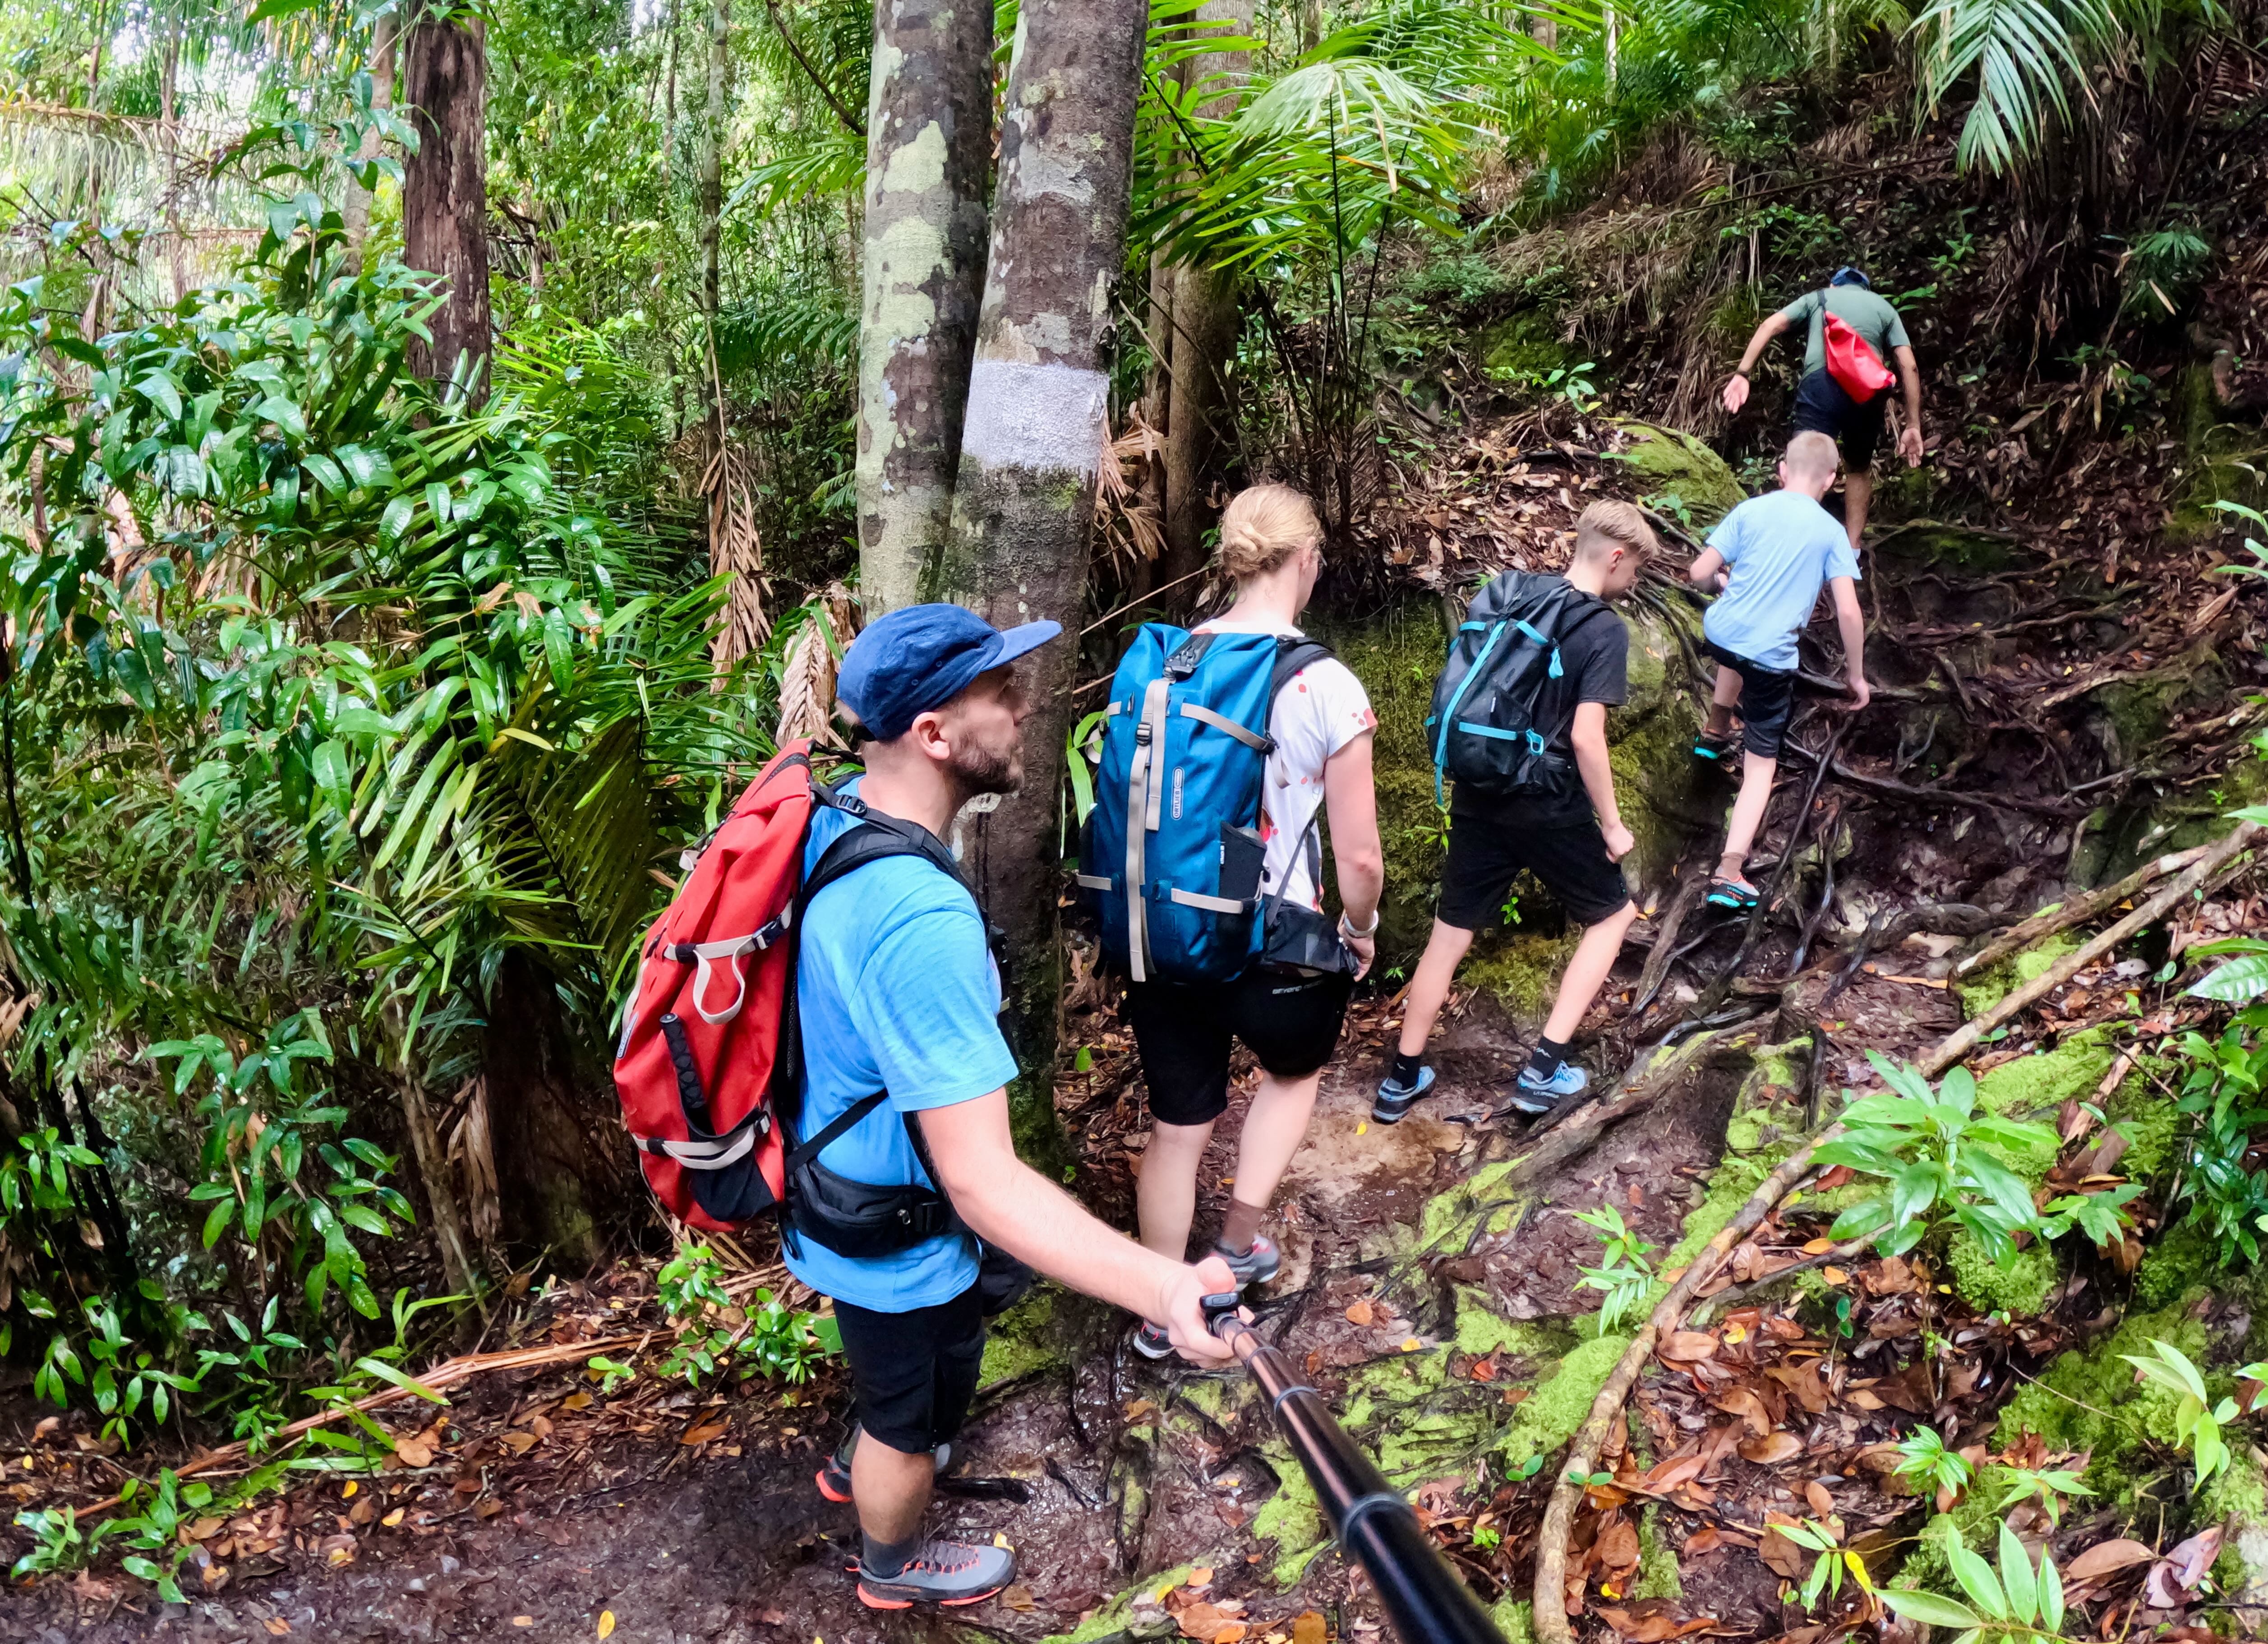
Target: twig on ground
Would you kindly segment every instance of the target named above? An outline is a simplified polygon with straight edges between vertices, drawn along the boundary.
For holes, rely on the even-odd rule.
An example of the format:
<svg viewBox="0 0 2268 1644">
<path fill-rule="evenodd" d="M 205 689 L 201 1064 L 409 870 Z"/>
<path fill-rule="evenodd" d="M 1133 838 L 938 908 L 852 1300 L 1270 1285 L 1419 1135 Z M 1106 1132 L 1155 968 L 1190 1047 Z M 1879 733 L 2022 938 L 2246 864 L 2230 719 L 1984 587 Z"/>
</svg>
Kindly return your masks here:
<svg viewBox="0 0 2268 1644">
<path fill-rule="evenodd" d="M 488 1371 L 531 1368 L 582 1358 L 630 1344 L 642 1347 L 656 1332 L 650 1331 L 583 1342 L 452 1358 L 416 1378 L 419 1385 L 434 1392 Z M 320 1427 L 344 1419 L 351 1412 L 364 1412 L 418 1397 L 408 1389 L 390 1387 L 347 1405 L 337 1406 L 291 1424 L 269 1435 L 265 1442 L 271 1450 Z M 172 1470 L 178 1479 L 219 1469 L 247 1457 L 247 1443 L 239 1441 L 201 1455 Z M 83 1519 L 119 1507 L 122 1498 L 115 1496 L 77 1510 Z"/>
<path fill-rule="evenodd" d="M 1986 1013 L 1964 1024 L 1918 1061 L 1919 1072 L 1933 1079 L 1961 1061 L 1987 1033 L 2021 1013 L 2121 943 L 2165 916 L 2174 906 L 2193 894 L 2257 840 L 2263 830 L 2259 823 L 2243 822 L 2212 847 L 2176 881 L 2027 984 L 2014 991 Z"/>
<path fill-rule="evenodd" d="M 1842 1243 L 1742 1285 L 1736 1285 L 1702 1300 L 1691 1316 L 1695 1328 L 1705 1328 L 1706 1323 L 1731 1306 L 1754 1298 L 1800 1274 L 1830 1264 L 1852 1259 L 1872 1243 L 1872 1235 Z"/>
<path fill-rule="evenodd" d="M 1714 1274 L 1735 1244 L 1764 1219 L 1803 1175 L 1816 1147 L 1842 1133 L 1839 1123 L 1795 1151 L 1761 1183 L 1727 1227 L 1715 1235 L 1674 1285 L 1638 1333 L 1594 1399 L 1588 1416 L 1573 1440 L 1561 1478 L 1550 1498 L 1540 1532 L 1533 1599 L 1534 1630 L 1541 1644 L 1573 1644 L 1566 1608 L 1566 1558 L 1574 1511 L 1609 1429 L 1614 1425 L 1658 1340 L 1675 1329 L 1688 1302 Z"/>
<path fill-rule="evenodd" d="M 1959 961 L 1955 974 L 1967 975 L 1987 969 L 2020 950 L 2118 905 L 2156 879 L 2187 867 L 2205 855 L 2210 847 L 2201 846 L 2155 858 L 2109 887 L 2071 897 L 2052 907 L 2034 914 L 1999 935 L 1977 952 Z"/>
</svg>

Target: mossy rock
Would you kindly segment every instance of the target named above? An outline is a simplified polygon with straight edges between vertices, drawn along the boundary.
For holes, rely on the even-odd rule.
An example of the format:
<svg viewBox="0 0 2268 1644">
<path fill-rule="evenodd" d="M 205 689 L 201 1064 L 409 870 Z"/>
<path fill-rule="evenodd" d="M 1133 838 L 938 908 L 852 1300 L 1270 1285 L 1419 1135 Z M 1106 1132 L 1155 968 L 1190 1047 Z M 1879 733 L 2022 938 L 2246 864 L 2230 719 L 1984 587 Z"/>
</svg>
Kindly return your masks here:
<svg viewBox="0 0 2268 1644">
<path fill-rule="evenodd" d="M 2222 500 L 2257 509 L 2268 506 L 2268 446 L 2261 445 L 2258 427 L 2215 423 L 2198 439 L 2178 498 L 2164 528 L 2168 542 L 2176 545 L 2199 544 L 2227 533 L 2234 548 L 2239 523 L 2214 505 Z"/>
<path fill-rule="evenodd" d="M 1484 367 L 1494 373 L 1535 379 L 1579 362 L 1586 357 L 1564 339 L 1558 322 L 1551 313 L 1542 308 L 1530 308 L 1483 327 L 1474 339 Z"/>
<path fill-rule="evenodd" d="M 1805 1112 L 1797 1103 L 1805 1085 L 1812 1041 L 1806 1036 L 1758 1050 L 1737 1094 L 1726 1137 L 1726 1154 L 1750 1161 L 1772 1148 L 1784 1156 L 1791 1133 L 1801 1130 Z M 1717 1183 L 1712 1176 L 1710 1191 L 1714 1198 Z"/>
<path fill-rule="evenodd" d="M 2019 1444 L 2027 1431 L 2038 1434 L 2050 1451 L 2092 1453 L 2084 1481 L 2110 1505 L 2131 1500 L 2138 1481 L 2152 1471 L 2146 1460 L 2153 1443 L 2169 1451 L 2175 1444 L 2177 1399 L 2169 1390 L 2153 1383 L 2138 1384 L 2126 1356 L 2150 1356 L 2154 1340 L 2166 1340 L 2202 1366 L 2209 1340 L 2192 1305 L 2205 1292 L 2194 1285 L 2180 1297 L 2156 1310 L 2133 1312 L 2095 1347 L 2063 1353 L 2037 1377 L 2024 1383 L 2004 1408 L 1995 1434 L 1997 1449 Z"/>
<path fill-rule="evenodd" d="M 990 1327 L 980 1372 L 979 1389 L 1067 1363 L 1071 1344 L 1064 1341 L 1067 1323 L 1057 1316 L 1058 1289 L 1044 1281 Z"/>
<path fill-rule="evenodd" d="M 1955 1291 L 1973 1307 L 1984 1313 L 2000 1312 L 2014 1320 L 2036 1316 L 2043 1310 L 2049 1294 L 2060 1275 L 2053 1248 L 2036 1242 L 2014 1253 L 2006 1262 L 1997 1262 L 1966 1229 L 1956 1229 L 1947 1242 L 1946 1265 Z"/>
<path fill-rule="evenodd" d="M 2054 934 L 1966 980 L 1956 982 L 1955 989 L 1965 1019 L 1972 1020 L 1985 1014 L 2016 988 L 2036 980 L 2058 960 L 2076 949 L 2082 939 L 2069 932 Z"/>
<path fill-rule="evenodd" d="M 1642 494 L 1655 498 L 1676 498 L 1697 532 L 1713 525 L 1747 496 L 1726 460 L 1696 435 L 1652 424 L 1618 418 L 1613 424 L 1629 438 L 1627 449 L 1609 454 L 1630 468 Z"/>
<path fill-rule="evenodd" d="M 1147 1577 L 1121 1592 L 1069 1633 L 1049 1635 L 1041 1644 L 1103 1644 L 1133 1636 L 1128 1628 L 1143 1618 L 1140 1611 L 1153 1611 L 1160 1613 L 1164 1596 L 1189 1577 L 1195 1566 L 1186 1565 Z M 1177 1631 L 1168 1624 L 1161 1632 Z"/>
<path fill-rule="evenodd" d="M 1911 569 L 1950 571 L 1974 576 L 1987 576 L 2018 568 L 2032 560 L 2018 543 L 2003 534 L 1951 523 L 1918 522 L 1884 534 L 1870 549 L 1882 558 Z"/>
</svg>

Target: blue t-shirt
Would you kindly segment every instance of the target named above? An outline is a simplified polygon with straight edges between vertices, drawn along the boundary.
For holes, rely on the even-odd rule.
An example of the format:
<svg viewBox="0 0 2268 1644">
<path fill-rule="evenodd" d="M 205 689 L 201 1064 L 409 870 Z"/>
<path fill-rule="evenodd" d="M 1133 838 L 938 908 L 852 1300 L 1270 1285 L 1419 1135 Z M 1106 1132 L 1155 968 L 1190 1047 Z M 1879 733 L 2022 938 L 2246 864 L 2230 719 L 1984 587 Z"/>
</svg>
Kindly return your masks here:
<svg viewBox="0 0 2268 1644">
<path fill-rule="evenodd" d="M 1728 584 L 1704 614 L 1705 637 L 1726 650 L 1773 670 L 1791 671 L 1798 667 L 1797 634 L 1811 619 L 1822 586 L 1833 577 L 1859 578 L 1860 569 L 1845 528 L 1817 501 L 1800 491 L 1782 489 L 1743 502 L 1732 510 L 1711 534 L 1707 544 L 1719 553 L 1731 571 Z"/>
<path fill-rule="evenodd" d="M 890 1099 L 823 1150 L 820 1161 L 843 1176 L 869 1183 L 932 1185 L 909 1141 L 900 1114 L 949 1106 L 990 1095 L 1012 1080 L 1018 1070 L 997 1023 L 1001 991 L 980 916 L 968 888 L 922 858 L 902 855 L 868 863 L 813 897 L 802 933 L 798 979 L 806 1073 L 799 1136 L 812 1137 L 862 1096 L 887 1088 Z M 977 1279 L 974 1240 L 949 1233 L 891 1256 L 853 1260 L 803 1236 L 786 1264 L 801 1281 L 835 1300 L 878 1311 L 902 1312 L 950 1301 Z M 808 874 L 831 842 L 856 822 L 837 810 L 815 812 L 804 861 Z"/>
</svg>

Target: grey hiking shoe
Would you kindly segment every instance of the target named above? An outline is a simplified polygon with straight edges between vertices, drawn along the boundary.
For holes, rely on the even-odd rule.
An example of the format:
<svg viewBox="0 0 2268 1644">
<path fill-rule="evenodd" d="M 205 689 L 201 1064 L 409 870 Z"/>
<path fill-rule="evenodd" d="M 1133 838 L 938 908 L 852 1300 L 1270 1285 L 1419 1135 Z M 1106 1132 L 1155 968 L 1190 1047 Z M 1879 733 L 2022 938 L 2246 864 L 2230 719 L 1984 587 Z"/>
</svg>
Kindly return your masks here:
<svg viewBox="0 0 2268 1644">
<path fill-rule="evenodd" d="M 1138 1353 L 1152 1360 L 1162 1360 L 1172 1356 L 1174 1351 L 1169 1333 L 1166 1330 L 1143 1320 L 1138 1325 L 1132 1344 Z"/>
<path fill-rule="evenodd" d="M 1541 1117 L 1552 1111 L 1564 1102 L 1582 1093 L 1589 1085 L 1587 1073 L 1572 1062 L 1564 1061 L 1550 1079 L 1539 1079 L 1532 1070 L 1524 1070 L 1516 1081 L 1509 1102 L 1517 1111 L 1530 1117 Z"/>
<path fill-rule="evenodd" d="M 1234 1252 L 1216 1242 L 1210 1252 L 1227 1264 L 1241 1287 L 1271 1282 L 1280 1271 L 1281 1255 L 1278 1246 L 1263 1235 L 1256 1235 L 1252 1245 L 1243 1253 Z"/>
<path fill-rule="evenodd" d="M 1014 1550 L 994 1545 L 933 1539 L 926 1541 L 902 1570 L 887 1577 L 860 1570 L 857 1590 L 861 1603 L 876 1610 L 904 1610 L 917 1604 L 959 1606 L 976 1603 L 998 1593 L 1013 1581 L 1018 1565 Z"/>
<path fill-rule="evenodd" d="M 1421 1066 L 1414 1085 L 1403 1085 L 1389 1076 L 1381 1081 L 1373 1102 L 1372 1117 L 1375 1122 L 1388 1124 L 1399 1122 L 1417 1101 L 1425 1095 L 1435 1081 L 1435 1070 L 1429 1065 Z"/>
</svg>

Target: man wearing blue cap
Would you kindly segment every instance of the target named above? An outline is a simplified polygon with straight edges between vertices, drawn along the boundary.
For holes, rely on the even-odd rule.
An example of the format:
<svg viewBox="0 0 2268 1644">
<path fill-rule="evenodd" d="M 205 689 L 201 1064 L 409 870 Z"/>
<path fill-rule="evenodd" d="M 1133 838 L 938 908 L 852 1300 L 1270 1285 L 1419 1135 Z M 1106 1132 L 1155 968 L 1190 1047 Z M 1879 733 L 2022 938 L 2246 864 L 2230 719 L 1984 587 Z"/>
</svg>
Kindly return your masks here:
<svg viewBox="0 0 2268 1644">
<path fill-rule="evenodd" d="M 1233 1275 L 1217 1257 L 1194 1267 L 1156 1255 L 1101 1222 L 1014 1155 L 1005 1088 L 1019 1071 L 997 1025 L 1001 984 L 970 889 L 931 856 L 884 856 L 821 888 L 806 910 L 797 975 L 806 1079 L 798 1135 L 807 1140 L 876 1090 L 888 1099 L 820 1151 L 817 1161 L 850 1183 L 938 1188 L 963 1224 L 887 1255 L 852 1258 L 811 1238 L 792 1241 L 785 1259 L 798 1277 L 833 1301 L 857 1394 L 858 1426 L 818 1476 L 822 1493 L 856 1502 L 864 1537 L 858 1595 L 873 1609 L 977 1603 L 1014 1579 L 1014 1552 L 996 1544 L 923 1538 L 921 1525 L 936 1468 L 964 1419 L 976 1387 L 985 1339 L 976 1239 L 1066 1284 L 1164 1326 L 1185 1357 L 1214 1363 L 1228 1356 L 1204 1325 L 1200 1298 L 1236 1289 Z M 864 809 L 941 837 L 969 799 L 1014 791 L 1021 778 L 1020 725 L 1029 711 L 1012 663 L 1061 632 L 1056 622 L 1033 622 L 1002 633 L 958 605 L 902 607 L 870 625 L 847 651 L 836 691 L 867 740 L 865 775 L 848 788 Z M 815 813 L 806 846 L 806 874 L 860 815 L 830 808 Z"/>
<path fill-rule="evenodd" d="M 1910 468 L 1922 461 L 1921 387 L 1917 361 L 1901 318 L 1893 305 L 1873 291 L 1867 274 L 1848 265 L 1835 272 L 1827 286 L 1807 293 L 1762 321 L 1749 340 L 1739 365 L 1723 390 L 1722 403 L 1728 412 L 1738 414 L 1749 397 L 1751 371 L 1772 340 L 1800 322 L 1808 327 L 1803 373 L 1798 383 L 1793 421 L 1794 432 L 1823 432 L 1839 443 L 1845 470 L 1845 524 L 1852 550 L 1859 549 L 1873 490 L 1871 464 L 1883 430 L 1890 396 L 1885 389 L 1863 401 L 1852 397 L 1828 370 L 1827 321 L 1830 315 L 1855 331 L 1881 362 L 1893 364 L 1904 391 L 1904 412 L 1897 450 Z"/>
</svg>

